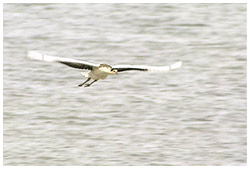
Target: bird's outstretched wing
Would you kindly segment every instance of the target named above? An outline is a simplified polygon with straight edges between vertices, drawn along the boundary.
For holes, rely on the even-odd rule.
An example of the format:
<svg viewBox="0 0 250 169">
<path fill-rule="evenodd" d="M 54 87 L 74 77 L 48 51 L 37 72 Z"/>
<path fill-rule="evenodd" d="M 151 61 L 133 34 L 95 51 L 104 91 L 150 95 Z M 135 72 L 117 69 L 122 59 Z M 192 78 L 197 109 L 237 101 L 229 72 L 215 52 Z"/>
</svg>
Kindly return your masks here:
<svg viewBox="0 0 250 169">
<path fill-rule="evenodd" d="M 61 63 L 74 68 L 82 69 L 86 69 L 91 70 L 95 67 L 98 67 L 99 65 L 100 64 L 96 64 L 84 61 L 73 59 L 60 57 L 48 55 L 35 51 L 30 51 L 27 53 L 27 57 L 31 59 L 43 61 L 50 62 L 54 62 Z"/>
<path fill-rule="evenodd" d="M 182 65 L 182 61 L 178 61 L 180 62 L 177 62 L 171 65 L 167 66 L 154 66 L 138 65 L 116 65 L 112 67 L 112 69 L 116 69 L 118 72 L 127 71 L 137 70 L 138 71 L 143 71 L 160 72 L 165 72 L 176 69 L 180 68 Z"/>
</svg>

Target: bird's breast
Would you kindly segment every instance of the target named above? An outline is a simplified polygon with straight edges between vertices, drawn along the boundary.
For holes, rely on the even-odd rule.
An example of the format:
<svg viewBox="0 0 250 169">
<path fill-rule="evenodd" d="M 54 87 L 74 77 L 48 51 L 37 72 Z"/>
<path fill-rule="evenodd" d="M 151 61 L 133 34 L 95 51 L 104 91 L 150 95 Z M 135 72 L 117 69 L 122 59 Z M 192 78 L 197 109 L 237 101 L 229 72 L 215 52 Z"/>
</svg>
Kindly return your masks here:
<svg viewBox="0 0 250 169">
<path fill-rule="evenodd" d="M 98 70 L 100 69 L 95 69 L 93 70 L 89 73 L 89 74 L 92 79 L 96 80 L 103 79 L 107 78 L 108 74 L 108 73 Z"/>
</svg>

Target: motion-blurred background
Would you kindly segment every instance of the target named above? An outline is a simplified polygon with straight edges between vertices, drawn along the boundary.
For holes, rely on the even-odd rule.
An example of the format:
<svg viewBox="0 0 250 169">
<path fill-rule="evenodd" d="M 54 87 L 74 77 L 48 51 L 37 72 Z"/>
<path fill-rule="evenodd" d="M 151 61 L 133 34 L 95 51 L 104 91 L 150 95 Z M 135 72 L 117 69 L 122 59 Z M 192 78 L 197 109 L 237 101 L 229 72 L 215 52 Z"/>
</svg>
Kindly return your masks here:
<svg viewBox="0 0 250 169">
<path fill-rule="evenodd" d="M 4 4 L 4 35 L 3 66 L 4 70 L 3 89 L 3 165 L 246 165 L 247 153 L 246 130 L 247 126 L 246 89 L 246 14 L 247 4 L 242 4 Z M 118 76 L 111 76 L 107 79 L 99 82 L 88 88 L 80 88 L 76 86 L 85 80 L 78 70 L 58 64 L 52 64 L 28 60 L 25 55 L 28 50 L 39 50 L 52 55 L 80 59 L 97 63 L 122 64 L 167 65 L 180 60 L 184 63 L 183 68 L 169 73 L 157 74 L 153 73 L 135 72 L 122 73 Z"/>
</svg>

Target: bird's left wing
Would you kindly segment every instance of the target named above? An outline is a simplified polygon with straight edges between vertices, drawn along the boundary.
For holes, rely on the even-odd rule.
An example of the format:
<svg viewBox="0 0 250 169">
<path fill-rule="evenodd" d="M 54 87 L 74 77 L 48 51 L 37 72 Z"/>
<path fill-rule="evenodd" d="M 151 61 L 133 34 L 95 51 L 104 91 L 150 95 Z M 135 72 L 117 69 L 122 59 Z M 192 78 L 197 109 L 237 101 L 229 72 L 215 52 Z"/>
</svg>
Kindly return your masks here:
<svg viewBox="0 0 250 169">
<path fill-rule="evenodd" d="M 30 51 L 27 53 L 27 57 L 31 59 L 43 61 L 50 62 L 55 62 L 64 64 L 71 67 L 81 69 L 85 69 L 92 70 L 94 66 L 95 67 L 98 67 L 99 65 L 100 64 L 96 64 L 80 60 L 73 59 L 69 58 L 60 57 L 48 55 L 35 51 Z"/>
<path fill-rule="evenodd" d="M 178 61 L 180 62 L 177 62 L 171 65 L 167 66 L 154 66 L 138 65 L 118 65 L 112 66 L 112 69 L 116 69 L 119 72 L 126 71 L 130 71 L 134 70 L 139 71 L 143 71 L 160 72 L 165 72 L 176 69 L 180 68 L 182 65 L 182 61 Z"/>
</svg>

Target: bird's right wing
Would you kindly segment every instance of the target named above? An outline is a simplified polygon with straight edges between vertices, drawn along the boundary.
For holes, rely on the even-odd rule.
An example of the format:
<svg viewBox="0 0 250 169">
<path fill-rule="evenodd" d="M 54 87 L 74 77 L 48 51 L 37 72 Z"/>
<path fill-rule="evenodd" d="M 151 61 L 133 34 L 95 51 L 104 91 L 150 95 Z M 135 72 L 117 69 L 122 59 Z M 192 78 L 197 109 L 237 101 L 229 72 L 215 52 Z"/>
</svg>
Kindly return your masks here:
<svg viewBox="0 0 250 169">
<path fill-rule="evenodd" d="M 43 61 L 50 62 L 54 62 L 61 63 L 74 68 L 82 69 L 86 69 L 91 70 L 95 67 L 98 67 L 99 65 L 100 64 L 96 64 L 84 61 L 73 59 L 60 57 L 48 55 L 35 51 L 30 51 L 27 53 L 27 57 L 31 59 Z"/>
<path fill-rule="evenodd" d="M 159 72 L 165 72 L 180 68 L 182 65 L 182 61 L 178 61 L 180 62 L 177 62 L 171 65 L 167 66 L 154 66 L 138 65 L 117 65 L 112 67 L 112 69 L 116 69 L 118 72 L 127 71 L 134 71 L 132 70 L 138 71 L 142 71 Z"/>
</svg>

